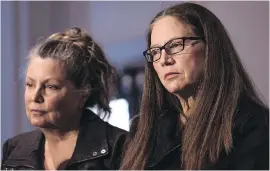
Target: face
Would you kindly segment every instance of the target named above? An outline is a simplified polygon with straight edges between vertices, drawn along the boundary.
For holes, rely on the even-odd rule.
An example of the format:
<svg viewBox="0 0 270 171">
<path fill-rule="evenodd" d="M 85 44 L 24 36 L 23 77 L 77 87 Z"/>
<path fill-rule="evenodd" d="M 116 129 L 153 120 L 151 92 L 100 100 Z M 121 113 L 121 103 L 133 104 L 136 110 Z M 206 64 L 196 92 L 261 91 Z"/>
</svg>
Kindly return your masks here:
<svg viewBox="0 0 270 171">
<path fill-rule="evenodd" d="M 66 69 L 61 61 L 48 58 L 44 59 L 37 57 L 32 57 L 29 62 L 26 74 L 25 87 L 25 102 L 26 112 L 29 119 L 32 125 L 44 128 L 56 128 L 61 129 L 67 126 L 75 124 L 74 122 L 78 121 L 80 117 L 80 113 L 77 112 L 80 107 L 82 102 L 82 96 L 80 92 L 76 91 L 75 87 L 72 82 L 66 79 Z"/>
<path fill-rule="evenodd" d="M 185 43 L 184 50 L 180 52 L 173 55 L 168 55 L 163 48 L 161 52 L 161 57 L 157 62 L 153 62 L 153 66 L 161 82 L 166 89 L 171 93 L 177 94 L 182 91 L 187 90 L 186 88 L 191 86 L 195 84 L 199 79 L 202 74 L 203 70 L 205 56 L 204 45 L 201 40 L 186 40 Z M 151 37 L 151 47 L 160 47 L 175 38 L 182 37 L 189 37 L 198 36 L 193 33 L 188 25 L 184 24 L 173 17 L 167 16 L 156 21 L 153 26 Z"/>
</svg>

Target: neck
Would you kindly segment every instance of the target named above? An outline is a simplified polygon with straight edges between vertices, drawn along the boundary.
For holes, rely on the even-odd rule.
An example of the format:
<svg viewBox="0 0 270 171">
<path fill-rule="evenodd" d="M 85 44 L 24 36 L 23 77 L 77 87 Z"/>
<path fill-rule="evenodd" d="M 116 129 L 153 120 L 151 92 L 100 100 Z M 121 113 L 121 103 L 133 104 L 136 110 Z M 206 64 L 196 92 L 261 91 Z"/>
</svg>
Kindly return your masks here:
<svg viewBox="0 0 270 171">
<path fill-rule="evenodd" d="M 57 144 L 61 142 L 76 140 L 78 136 L 79 129 L 75 129 L 67 131 L 63 131 L 54 129 L 53 130 L 51 129 L 47 129 L 43 128 L 42 131 L 45 136 L 47 142 L 52 145 L 55 144 Z"/>
<path fill-rule="evenodd" d="M 72 156 L 74 152 L 78 137 L 80 125 L 80 120 L 81 116 L 78 117 L 74 118 L 73 119 L 73 120 L 62 122 L 62 124 L 57 123 L 59 124 L 53 123 L 55 124 L 50 127 L 44 128 L 40 128 L 43 133 L 45 137 L 44 158 L 44 165 L 45 169 L 53 170 L 60 169 L 64 169 Z"/>
<path fill-rule="evenodd" d="M 195 103 L 196 98 L 194 96 L 184 97 L 183 97 L 179 95 L 177 96 L 179 100 L 183 110 L 183 113 L 187 116 L 191 115 L 190 114 L 190 112 L 193 107 Z"/>
<path fill-rule="evenodd" d="M 46 170 L 54 170 L 61 169 L 61 170 L 65 168 L 72 155 L 74 152 L 78 136 L 78 128 L 77 130 L 73 130 L 66 132 L 61 131 L 57 130 L 44 130 L 43 128 L 42 132 L 44 133 L 45 137 L 44 158 L 44 166 Z"/>
<path fill-rule="evenodd" d="M 178 98 L 182 107 L 182 111 L 183 110 L 181 114 L 180 112 L 179 119 L 182 124 L 185 124 L 187 122 L 187 118 L 191 115 L 191 111 L 194 105 L 195 101 L 195 97 L 192 96 L 188 97 L 187 98 L 179 95 L 177 95 Z"/>
<path fill-rule="evenodd" d="M 61 122 L 56 122 L 51 125 L 50 126 L 41 128 L 41 130 L 43 133 L 46 139 L 46 141 L 50 143 L 51 144 L 57 144 L 58 142 L 62 142 L 67 141 L 71 139 L 77 139 L 78 133 L 79 132 L 81 116 L 82 116 L 81 112 L 78 112 L 78 117 L 74 117 L 73 119 L 67 119 Z"/>
<path fill-rule="evenodd" d="M 196 100 L 201 91 L 199 87 L 199 83 L 194 84 L 190 85 L 189 85 L 175 94 L 177 97 L 182 107 L 183 113 L 186 117 L 188 117 L 190 116 L 192 112 L 191 112 L 194 108 Z"/>
</svg>

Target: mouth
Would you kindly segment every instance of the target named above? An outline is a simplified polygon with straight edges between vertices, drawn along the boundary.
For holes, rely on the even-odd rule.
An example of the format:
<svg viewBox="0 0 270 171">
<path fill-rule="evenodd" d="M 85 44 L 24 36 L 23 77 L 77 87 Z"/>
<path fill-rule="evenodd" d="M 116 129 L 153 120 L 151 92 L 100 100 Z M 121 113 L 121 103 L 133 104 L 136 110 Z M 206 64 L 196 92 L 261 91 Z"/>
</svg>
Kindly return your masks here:
<svg viewBox="0 0 270 171">
<path fill-rule="evenodd" d="M 164 76 L 164 80 L 172 78 L 180 74 L 181 73 L 175 72 L 168 72 L 170 73 L 166 73 Z"/>
<path fill-rule="evenodd" d="M 30 112 L 37 115 L 42 115 L 46 113 L 46 111 L 38 109 L 31 109 Z"/>
</svg>

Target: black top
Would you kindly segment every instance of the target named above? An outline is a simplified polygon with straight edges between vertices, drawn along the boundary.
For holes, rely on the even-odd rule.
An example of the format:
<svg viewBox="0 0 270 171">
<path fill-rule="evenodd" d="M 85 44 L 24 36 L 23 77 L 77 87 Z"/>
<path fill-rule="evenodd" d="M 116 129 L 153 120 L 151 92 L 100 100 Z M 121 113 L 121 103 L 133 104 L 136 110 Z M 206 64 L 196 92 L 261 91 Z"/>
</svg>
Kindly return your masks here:
<svg viewBox="0 0 270 171">
<path fill-rule="evenodd" d="M 123 142 L 124 144 L 126 131 L 122 130 L 107 123 L 102 120 L 90 110 L 86 110 L 83 115 L 81 120 L 81 124 L 76 145 L 73 154 L 66 167 L 65 170 L 75 170 L 80 169 L 84 170 L 91 169 L 99 170 L 104 169 L 118 169 L 120 162 L 120 158 Z M 43 165 L 44 147 L 45 138 L 42 132 L 38 129 L 31 132 L 24 133 L 6 141 L 3 147 L 3 155 L 1 169 L 19 169 L 30 170 L 28 169 L 40 170 L 44 169 Z"/>
<path fill-rule="evenodd" d="M 213 164 L 204 167 L 203 169 L 219 170 L 223 169 L 230 170 L 251 170 L 255 169 L 258 170 L 260 169 L 269 170 L 269 111 L 249 100 L 243 100 L 238 107 L 234 117 L 233 130 L 233 146 L 232 151 L 228 154 L 222 152 L 217 162 Z M 155 142 L 155 146 L 152 153 L 151 153 L 147 164 L 146 169 L 163 170 L 171 170 L 175 169 L 179 170 L 183 169 L 180 165 L 181 157 L 181 131 L 180 133 L 175 113 L 165 112 L 159 119 L 158 135 Z M 134 124 L 138 122 L 139 117 L 136 117 Z M 132 129 L 136 129 L 136 125 L 135 127 Z"/>
</svg>

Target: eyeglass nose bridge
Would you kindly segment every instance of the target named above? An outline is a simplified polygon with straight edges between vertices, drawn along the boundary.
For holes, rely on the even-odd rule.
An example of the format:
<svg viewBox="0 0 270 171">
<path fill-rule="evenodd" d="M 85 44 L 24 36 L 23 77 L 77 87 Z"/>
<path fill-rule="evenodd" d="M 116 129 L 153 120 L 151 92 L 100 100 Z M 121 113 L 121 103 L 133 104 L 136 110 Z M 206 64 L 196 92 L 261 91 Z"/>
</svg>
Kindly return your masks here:
<svg viewBox="0 0 270 171">
<path fill-rule="evenodd" d="M 158 61 L 156 60 L 161 60 L 162 56 L 162 50 L 164 49 L 165 52 L 167 57 L 165 58 L 171 58 L 170 54 L 171 56 L 172 54 L 171 55 L 170 50 L 168 47 L 167 49 L 165 45 L 161 47 L 159 47 L 160 52 L 159 50 L 159 58 L 155 60 Z"/>
<path fill-rule="evenodd" d="M 161 47 L 159 47 L 160 53 L 160 55 L 159 60 L 161 58 L 162 54 L 162 50 L 164 49 L 167 55 L 173 55 L 177 53 L 180 53 L 178 52 L 174 52 L 173 54 L 170 50 L 172 49 L 166 47 L 167 44 L 166 44 Z M 185 48 L 184 47 L 184 42 L 183 44 L 183 48 L 180 52 Z"/>
<path fill-rule="evenodd" d="M 170 49 L 166 47 L 166 43 L 164 46 L 160 47 L 159 46 L 160 52 L 160 59 L 162 55 L 162 51 L 164 48 L 164 52 L 165 51 L 167 55 L 172 55 L 170 53 Z"/>
</svg>

